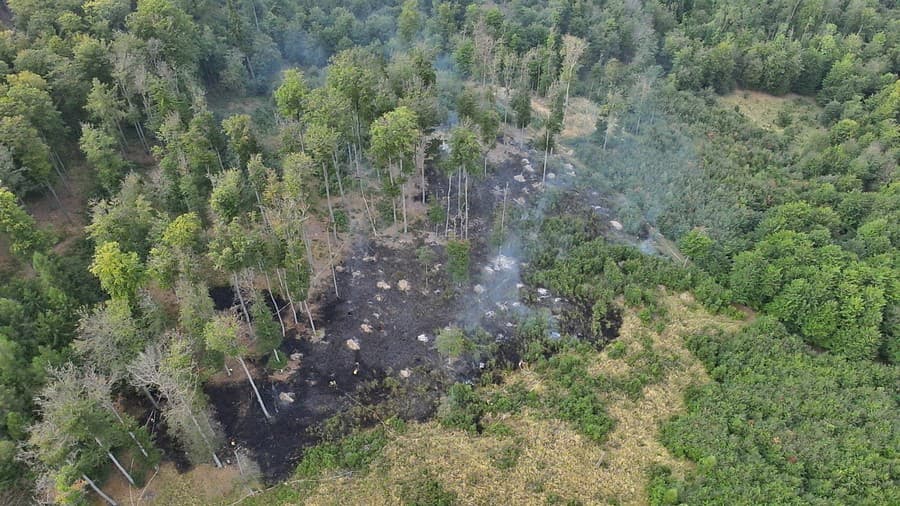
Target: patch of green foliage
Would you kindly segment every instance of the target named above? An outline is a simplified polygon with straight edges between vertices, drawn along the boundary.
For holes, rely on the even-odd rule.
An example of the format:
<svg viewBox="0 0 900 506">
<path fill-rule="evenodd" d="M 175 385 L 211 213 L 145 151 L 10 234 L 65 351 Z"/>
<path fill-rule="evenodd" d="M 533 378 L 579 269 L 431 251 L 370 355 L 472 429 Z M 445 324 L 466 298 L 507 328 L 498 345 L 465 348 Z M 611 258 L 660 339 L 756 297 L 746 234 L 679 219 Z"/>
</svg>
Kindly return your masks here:
<svg viewBox="0 0 900 506">
<path fill-rule="evenodd" d="M 820 81 L 829 98 L 821 118 L 794 121 L 781 133 L 756 127 L 738 112 L 716 106 L 712 98 L 661 86 L 656 97 L 664 111 L 656 122 L 617 136 L 613 150 L 598 147 L 605 132 L 597 131 L 595 140 L 578 143 L 581 160 L 601 160 L 605 170 L 588 175 L 593 184 L 609 184 L 629 196 L 619 213 L 622 221 L 648 221 L 677 243 L 701 274 L 690 284 L 699 302 L 714 311 L 726 311 L 734 301 L 772 314 L 809 343 L 852 358 L 899 360 L 897 302 L 900 298 L 896 252 L 900 243 L 900 201 L 897 197 L 896 170 L 897 149 L 896 122 L 898 84 L 895 73 L 889 77 L 861 69 L 858 56 L 837 58 L 829 74 L 840 71 L 844 77 Z M 640 114 L 628 113 L 619 122 L 641 121 Z M 622 214 L 637 207 L 637 217 L 627 218 Z M 836 91 L 845 87 L 856 90 L 850 94 Z M 818 54 L 818 45 L 804 55 Z M 894 114 L 888 128 L 885 114 Z M 678 47 L 686 40 L 677 35 Z M 696 88 L 684 82 L 677 87 Z M 811 79 L 816 84 L 825 74 Z M 714 50 L 731 46 L 729 41 Z"/>
<path fill-rule="evenodd" d="M 484 402 L 471 386 L 463 383 L 456 383 L 450 387 L 448 394 L 439 411 L 440 422 L 446 427 L 457 428 L 472 432 L 481 432 L 481 419 L 485 412 Z"/>
<path fill-rule="evenodd" d="M 436 229 L 445 223 L 446 215 L 446 211 L 443 204 L 439 201 L 434 201 L 428 206 L 427 217 L 430 224 Z"/>
<path fill-rule="evenodd" d="M 680 487 L 679 501 L 688 504 L 810 504 L 817 503 L 858 504 L 894 504 L 900 502 L 896 470 L 896 449 L 900 447 L 900 419 L 895 387 L 900 381 L 900 371 L 894 367 L 865 360 L 853 361 L 833 355 L 812 353 L 799 339 L 770 317 L 764 317 L 736 335 L 695 335 L 688 339 L 688 347 L 701 359 L 714 381 L 686 394 L 687 412 L 662 426 L 662 441 L 676 456 L 688 458 L 701 465 Z"/>
<path fill-rule="evenodd" d="M 334 214 L 335 226 L 338 232 L 345 233 L 349 231 L 350 226 L 350 222 L 349 217 L 347 213 L 344 209 L 335 209 Z"/>
<path fill-rule="evenodd" d="M 627 346 L 624 342 L 620 341 L 615 341 L 607 347 L 607 354 L 609 358 L 616 359 L 622 358 L 627 352 Z"/>
<path fill-rule="evenodd" d="M 582 506 L 582 502 L 576 499 L 567 499 L 556 493 L 552 492 L 546 495 L 544 503 L 548 505 L 578 506 Z"/>
<path fill-rule="evenodd" d="M 433 474 L 426 470 L 417 477 L 401 484 L 400 496 L 403 505 L 408 506 L 452 506 L 458 503 L 457 495 L 454 492 L 446 490 L 438 479 L 433 476 Z"/>
<path fill-rule="evenodd" d="M 531 285 L 545 287 L 579 307 L 583 318 L 577 317 L 571 322 L 582 335 L 598 336 L 606 334 L 620 310 L 617 297 L 621 295 L 626 306 L 640 309 L 638 315 L 645 324 L 652 324 L 658 329 L 663 328 L 668 318 L 667 311 L 657 295 L 659 285 L 665 286 L 675 291 L 691 290 L 701 285 L 704 289 L 703 296 L 697 299 L 711 310 L 721 311 L 730 307 L 730 294 L 708 274 L 694 267 L 679 266 L 662 258 L 645 255 L 633 247 L 610 243 L 595 234 L 596 224 L 570 215 L 563 217 L 551 218 L 538 225 L 537 238 L 528 249 L 530 264 L 523 278 Z"/>
<path fill-rule="evenodd" d="M 470 254 L 471 246 L 469 242 L 464 240 L 452 240 L 447 243 L 447 271 L 454 282 L 460 285 L 469 279 L 470 259 Z"/>
<path fill-rule="evenodd" d="M 358 431 L 339 439 L 329 440 L 307 449 L 294 474 L 295 480 L 290 484 L 283 484 L 244 499 L 243 503 L 250 505 L 267 506 L 275 504 L 302 504 L 309 490 L 315 486 L 316 480 L 322 477 L 323 473 L 346 471 L 360 472 L 365 470 L 381 453 L 390 440 L 390 434 L 387 428 L 396 433 L 402 433 L 405 429 L 405 423 L 393 417 L 383 425 L 373 429 Z M 325 433 L 336 433 L 344 431 L 342 427 L 324 428 Z M 344 421 L 337 419 L 329 421 L 333 425 L 341 425 Z"/>
<path fill-rule="evenodd" d="M 548 402 L 556 417 L 572 423 L 579 432 L 595 442 L 602 443 L 614 425 L 614 420 L 606 413 L 605 406 L 594 391 L 587 384 L 578 384 L 566 391 L 551 395 Z"/>
<path fill-rule="evenodd" d="M 453 359 L 459 358 L 464 353 L 472 347 L 463 330 L 457 327 L 448 327 L 439 331 L 435 339 L 435 345 L 439 353 L 444 356 Z"/>
<path fill-rule="evenodd" d="M 675 483 L 670 469 L 664 466 L 655 465 L 650 468 L 648 475 L 649 477 L 647 488 L 647 492 L 650 506 L 666 506 L 678 504 L 679 495 L 679 491 Z"/>
<path fill-rule="evenodd" d="M 297 468 L 295 474 L 298 478 L 314 478 L 327 471 L 347 470 L 352 471 L 362 470 L 374 460 L 389 441 L 389 436 L 384 426 L 372 430 L 357 432 L 337 441 L 324 442 L 307 450 Z M 395 419 L 386 422 L 392 429 L 403 430 L 405 424 Z"/>
<path fill-rule="evenodd" d="M 503 470 L 508 470 L 515 467 L 522 452 L 521 441 L 515 439 L 508 442 L 495 451 L 492 451 L 488 456 L 492 465 L 498 469 Z"/>
</svg>

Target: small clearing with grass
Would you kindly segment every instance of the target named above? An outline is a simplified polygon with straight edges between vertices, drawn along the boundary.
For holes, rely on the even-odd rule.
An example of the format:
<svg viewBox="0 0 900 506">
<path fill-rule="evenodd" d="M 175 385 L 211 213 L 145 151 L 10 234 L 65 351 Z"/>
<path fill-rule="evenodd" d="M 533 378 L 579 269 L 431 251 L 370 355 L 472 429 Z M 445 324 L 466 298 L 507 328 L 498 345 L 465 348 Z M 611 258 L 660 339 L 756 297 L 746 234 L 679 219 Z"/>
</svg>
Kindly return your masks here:
<svg viewBox="0 0 900 506">
<path fill-rule="evenodd" d="M 769 130 L 781 132 L 786 125 L 785 121 L 794 122 L 800 119 L 814 122 L 820 111 L 814 100 L 791 93 L 783 96 L 776 96 L 756 91 L 738 89 L 727 95 L 719 97 L 719 103 L 728 108 L 734 108 L 758 126 Z"/>
</svg>

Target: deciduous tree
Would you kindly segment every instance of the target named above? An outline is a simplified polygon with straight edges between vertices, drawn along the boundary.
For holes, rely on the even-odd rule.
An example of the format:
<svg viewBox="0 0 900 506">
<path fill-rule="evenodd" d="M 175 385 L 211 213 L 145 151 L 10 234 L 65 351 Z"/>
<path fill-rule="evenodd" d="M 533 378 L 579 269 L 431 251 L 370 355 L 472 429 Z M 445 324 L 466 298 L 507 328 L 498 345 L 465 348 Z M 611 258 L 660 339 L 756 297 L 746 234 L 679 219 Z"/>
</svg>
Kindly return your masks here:
<svg viewBox="0 0 900 506">
<path fill-rule="evenodd" d="M 134 301 L 137 290 L 143 283 L 145 278 L 145 269 L 137 253 L 122 251 L 118 242 L 113 241 L 103 243 L 96 249 L 93 261 L 90 267 L 90 272 L 98 278 L 103 289 L 113 298 L 122 298 L 129 301 Z"/>
<path fill-rule="evenodd" d="M 406 211 L 406 198 L 404 188 L 406 181 L 407 173 L 412 171 L 413 167 L 411 160 L 420 135 L 416 114 L 410 109 L 402 106 L 385 114 L 373 123 L 370 129 L 371 133 L 371 151 L 378 162 L 387 165 L 390 187 L 399 186 L 404 224 L 404 233 L 408 233 L 408 227 Z M 404 171 L 404 159 L 408 162 Z M 397 166 L 397 175 L 393 174 Z"/>
</svg>

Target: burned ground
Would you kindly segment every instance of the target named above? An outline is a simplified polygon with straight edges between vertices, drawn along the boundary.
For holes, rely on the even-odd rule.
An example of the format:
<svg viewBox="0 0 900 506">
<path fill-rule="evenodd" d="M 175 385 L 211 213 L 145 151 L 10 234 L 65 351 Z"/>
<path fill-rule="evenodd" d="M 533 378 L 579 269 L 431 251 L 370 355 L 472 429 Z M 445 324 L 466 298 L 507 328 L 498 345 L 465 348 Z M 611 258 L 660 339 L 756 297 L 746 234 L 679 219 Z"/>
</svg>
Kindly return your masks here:
<svg viewBox="0 0 900 506">
<path fill-rule="evenodd" d="M 487 175 L 469 175 L 481 181 L 469 188 L 469 237 L 472 242 L 470 282 L 458 286 L 447 279 L 440 265 L 430 274 L 427 289 L 424 269 L 417 259 L 416 249 L 426 245 L 434 250 L 440 264 L 446 260 L 443 243 L 444 223 L 403 242 L 359 236 L 336 268 L 337 291 L 323 283 L 311 301 L 316 313 L 317 335 L 290 333 L 279 351 L 292 358 L 293 373 L 263 378 L 262 359 L 257 360 L 254 374 L 265 402 L 271 407 L 275 418 L 266 422 L 247 381 L 212 382 L 205 388 L 229 439 L 229 446 L 247 449 L 256 460 L 267 481 L 275 481 L 288 475 L 302 456 L 304 449 L 331 435 L 328 427 L 375 423 L 384 415 L 424 421 L 433 415 L 446 388 L 454 382 L 474 379 L 491 358 L 508 365 L 518 362 L 517 347 L 511 342 L 518 319 L 531 311 L 522 301 L 547 308 L 564 322 L 556 326 L 561 332 L 572 332 L 572 323 L 566 323 L 565 302 L 555 298 L 526 296 L 535 289 L 520 282 L 516 240 L 508 241 L 502 246 L 489 241 L 505 202 L 508 218 L 545 213 L 541 164 L 518 158 L 507 158 L 506 162 L 491 168 Z M 479 327 L 500 344 L 492 348 L 497 356 L 447 362 L 434 347 L 436 332 L 451 324 L 467 329 Z M 425 203 L 446 202 L 448 175 L 431 162 L 427 167 L 428 191 Z M 565 163 L 559 176 L 548 168 L 547 183 L 564 190 L 575 177 L 574 169 Z M 212 294 L 219 307 L 231 297 L 229 289 L 214 289 Z M 453 179 L 451 214 L 456 214 L 457 177 Z M 618 325 L 614 325 L 604 340 L 613 338 Z M 583 211 L 585 201 L 579 198 L 577 207 Z"/>
</svg>

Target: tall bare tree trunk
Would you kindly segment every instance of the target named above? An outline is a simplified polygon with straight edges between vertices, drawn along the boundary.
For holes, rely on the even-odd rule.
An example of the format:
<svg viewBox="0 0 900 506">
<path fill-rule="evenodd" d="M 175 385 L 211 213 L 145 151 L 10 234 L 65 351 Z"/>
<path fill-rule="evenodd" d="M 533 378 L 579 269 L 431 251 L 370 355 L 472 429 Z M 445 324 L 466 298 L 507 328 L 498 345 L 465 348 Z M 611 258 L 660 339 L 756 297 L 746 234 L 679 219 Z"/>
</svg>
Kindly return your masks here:
<svg viewBox="0 0 900 506">
<path fill-rule="evenodd" d="M 260 28 L 258 15 L 256 9 L 256 2 L 251 2 L 251 8 L 253 12 L 256 30 L 260 32 Z"/>
<path fill-rule="evenodd" d="M 392 168 L 393 166 L 392 160 L 389 159 L 388 167 L 387 170 L 391 187 L 395 186 L 395 181 Z M 396 197 L 392 196 L 391 202 L 392 206 L 392 212 L 393 224 L 396 225 L 397 223 Z"/>
<path fill-rule="evenodd" d="M 311 328 L 314 334 L 316 331 L 316 329 L 314 321 L 309 304 L 307 299 L 307 301 L 301 301 L 301 303 L 305 308 L 309 321 Z"/>
<path fill-rule="evenodd" d="M 105 493 L 96 485 L 94 481 L 90 479 L 86 474 L 82 474 L 82 479 L 87 482 L 89 486 L 111 506 L 118 506 L 118 503 Z"/>
<path fill-rule="evenodd" d="M 326 191 L 326 195 L 329 212 L 332 224 L 332 230 L 335 238 L 337 241 L 336 222 L 332 205 L 331 201 L 329 181 L 328 172 L 325 164 L 323 161 L 322 165 Z"/>
<path fill-rule="evenodd" d="M 237 358 L 243 369 L 249 381 L 254 392 L 258 402 L 264 414 L 267 419 L 271 419 L 272 417 L 268 411 L 263 401 L 255 383 L 242 357 L 238 356 Z"/>
<path fill-rule="evenodd" d="M 310 269 L 314 269 L 314 265 L 313 261 L 314 259 L 310 241 L 308 236 L 306 232 L 306 228 L 301 226 L 301 233 L 302 239 L 304 243 L 307 256 L 307 262 L 309 263 Z"/>
<path fill-rule="evenodd" d="M 286 328 L 283 319 L 281 315 L 281 309 L 278 304 L 274 296 L 272 289 L 269 275 L 267 271 L 263 270 L 266 282 L 267 290 L 269 294 L 277 315 L 279 322 L 281 326 L 283 338 L 286 336 Z"/>
<path fill-rule="evenodd" d="M 294 323 L 295 325 L 299 323 L 295 306 L 292 296 L 288 287 L 285 279 L 283 279 L 283 274 L 280 268 L 276 270 L 276 276 L 282 289 L 288 300 L 293 316 Z"/>
<path fill-rule="evenodd" d="M 465 170 L 465 180 L 464 184 L 465 200 L 464 232 L 464 236 L 466 240 L 468 240 L 469 218 L 468 190 L 468 183 L 469 177 L 468 172 L 469 171 Z"/>
<path fill-rule="evenodd" d="M 329 262 L 332 275 L 334 288 L 336 297 L 340 298 L 336 276 L 336 272 L 334 264 L 334 255 L 332 246 L 330 241 L 330 237 L 326 235 L 326 239 L 329 256 Z"/>
<path fill-rule="evenodd" d="M 136 437 L 133 431 L 127 430 L 130 437 L 137 446 L 146 459 L 149 456 L 146 450 Z M 110 404 L 108 407 L 123 427 L 127 427 L 124 421 L 116 409 Z"/>
<path fill-rule="evenodd" d="M 458 189 L 457 198 L 457 209 L 456 218 L 454 223 L 457 230 L 462 222 L 462 192 L 463 194 L 462 185 L 462 172 L 461 168 L 458 168 L 457 173 L 458 184 L 457 185 Z"/>
<path fill-rule="evenodd" d="M 352 152 L 350 143 L 347 144 L 348 155 L 348 159 L 354 159 L 355 161 L 356 175 L 360 194 L 363 200 L 369 222 L 370 222 L 374 236 L 378 237 L 376 224 L 366 197 L 362 182 L 362 178 L 360 166 L 358 158 Z"/>
<path fill-rule="evenodd" d="M 332 152 L 332 158 L 339 187 L 339 192 L 342 198 L 345 197 L 340 169 L 337 158 L 336 152 Z"/>
<path fill-rule="evenodd" d="M 404 234 L 408 233 L 408 227 L 406 206 L 405 189 L 405 182 L 401 182 L 400 187 L 401 193 L 402 213 L 404 226 L 403 230 Z M 400 171 L 399 178 L 403 178 L 403 171 L 402 156 L 399 163 L 400 165 Z"/>
<path fill-rule="evenodd" d="M 567 110 L 569 103 L 569 95 L 571 82 L 573 78 L 570 76 L 567 80 L 565 93 L 564 106 L 562 121 L 562 127 L 564 128 L 567 115 Z"/>
<path fill-rule="evenodd" d="M 150 148 L 145 135 L 143 128 L 138 120 L 134 120 L 133 125 L 143 148 L 146 152 L 150 152 Z M 220 158 L 220 165 L 221 163 L 221 156 Z"/>
<path fill-rule="evenodd" d="M 507 207 L 507 201 L 509 185 L 507 181 L 504 191 L 504 196 L 502 208 L 501 219 L 501 238 L 505 238 L 505 219 Z M 502 240 L 500 246 L 500 250 L 497 254 L 502 253 Z"/>
<path fill-rule="evenodd" d="M 255 80 L 256 79 L 255 72 L 253 68 L 253 65 L 249 57 L 245 55 L 245 62 L 250 75 L 251 80 Z"/>
<path fill-rule="evenodd" d="M 446 219 L 445 232 L 445 237 L 449 236 L 449 231 L 450 213 L 451 205 L 452 183 L 452 174 L 448 174 L 448 182 L 447 205 Z"/>
<path fill-rule="evenodd" d="M 369 221 L 372 229 L 373 234 L 376 238 L 378 235 L 374 218 L 371 212 L 370 207 L 366 198 L 365 194 L 361 191 L 361 196 L 363 200 L 367 215 Z"/>
<path fill-rule="evenodd" d="M 109 449 L 105 448 L 99 438 L 95 437 L 95 440 L 99 447 L 105 450 L 109 458 L 113 463 L 118 470 L 126 479 L 132 486 L 135 486 L 135 481 Z"/>
<path fill-rule="evenodd" d="M 546 179 L 546 173 L 548 158 L 550 147 L 549 143 L 550 139 L 550 131 L 548 127 L 545 145 L 545 152 L 543 164 L 542 183 L 544 183 Z"/>
<path fill-rule="evenodd" d="M 426 182 L 425 165 L 424 160 L 425 156 L 424 152 L 425 146 L 424 147 L 424 141 L 420 143 L 423 151 L 422 157 L 421 170 L 421 179 L 422 201 L 423 205 L 426 205 Z"/>
<path fill-rule="evenodd" d="M 291 295 L 288 291 L 287 293 L 286 291 L 289 302 L 293 316 L 294 323 L 295 325 L 299 324 L 299 320 L 298 318 L 296 309 Z"/>
<path fill-rule="evenodd" d="M 143 392 L 148 399 L 156 410 L 161 410 L 161 409 L 158 403 L 149 390 L 146 385 L 142 385 L 141 388 Z"/>
<path fill-rule="evenodd" d="M 240 306 L 246 322 L 251 328 L 251 335 L 252 333 L 252 325 L 251 321 L 246 305 L 242 292 L 237 273 L 233 273 L 232 276 L 232 281 L 236 294 L 238 297 Z"/>
<path fill-rule="evenodd" d="M 56 202 L 58 207 L 62 212 L 65 217 L 67 222 L 72 223 L 71 217 L 62 204 L 54 188 L 47 182 L 44 184 L 53 196 Z"/>
<path fill-rule="evenodd" d="M 206 436 L 199 423 L 193 413 L 188 409 L 190 417 L 198 431 L 198 433 L 205 443 L 211 452 L 214 462 L 218 468 L 222 468 L 223 465 L 217 455 L 213 448 L 211 443 Z"/>
</svg>

